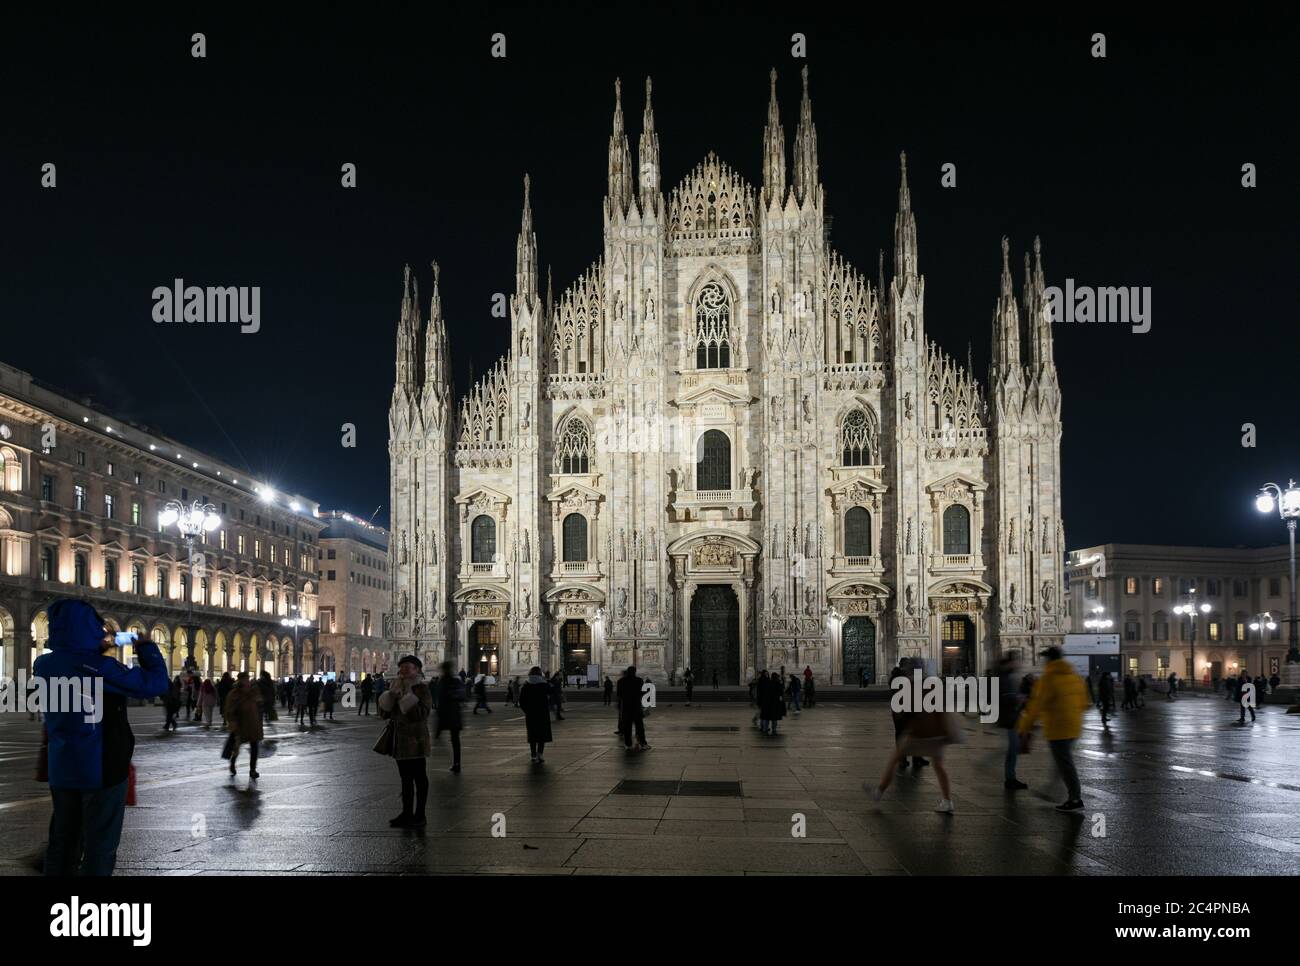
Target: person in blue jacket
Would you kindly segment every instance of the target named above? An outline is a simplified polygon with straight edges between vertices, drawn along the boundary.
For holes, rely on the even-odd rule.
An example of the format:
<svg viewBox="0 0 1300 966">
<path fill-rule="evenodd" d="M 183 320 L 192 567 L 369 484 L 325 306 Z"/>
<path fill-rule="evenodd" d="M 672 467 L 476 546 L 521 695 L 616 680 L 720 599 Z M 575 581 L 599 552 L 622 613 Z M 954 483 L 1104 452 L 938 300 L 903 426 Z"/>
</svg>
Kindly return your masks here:
<svg viewBox="0 0 1300 966">
<path fill-rule="evenodd" d="M 149 699 L 168 693 L 168 667 L 157 645 L 137 634 L 134 644 L 140 667 L 127 668 L 113 657 L 114 636 L 94 608 L 83 600 L 63 598 L 48 607 L 49 630 L 48 651 L 36 660 L 33 674 L 44 681 L 47 695 L 59 689 L 58 680 L 79 679 L 83 695 L 102 695 L 101 706 L 90 715 L 85 708 L 61 708 L 45 713 L 48 738 L 48 775 L 53 807 L 45 866 L 45 875 L 112 875 L 122 829 L 134 739 L 127 715 L 128 697 Z"/>
</svg>

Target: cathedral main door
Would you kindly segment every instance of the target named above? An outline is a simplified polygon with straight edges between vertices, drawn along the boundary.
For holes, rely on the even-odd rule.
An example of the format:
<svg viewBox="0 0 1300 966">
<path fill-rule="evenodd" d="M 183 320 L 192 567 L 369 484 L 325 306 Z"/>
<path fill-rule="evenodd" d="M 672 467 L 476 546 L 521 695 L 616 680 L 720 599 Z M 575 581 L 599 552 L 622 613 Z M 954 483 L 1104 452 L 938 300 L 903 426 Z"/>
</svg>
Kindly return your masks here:
<svg viewBox="0 0 1300 966">
<path fill-rule="evenodd" d="M 732 587 L 728 585 L 705 584 L 697 587 L 690 605 L 690 665 L 695 681 L 705 686 L 711 684 L 715 670 L 720 684 L 737 686 L 740 682 L 739 651 L 740 634 L 739 621 L 739 603 Z"/>
<path fill-rule="evenodd" d="M 842 636 L 843 656 L 843 684 L 848 685 L 875 684 L 875 625 L 869 618 L 860 616 L 851 618 L 844 623 Z"/>
</svg>

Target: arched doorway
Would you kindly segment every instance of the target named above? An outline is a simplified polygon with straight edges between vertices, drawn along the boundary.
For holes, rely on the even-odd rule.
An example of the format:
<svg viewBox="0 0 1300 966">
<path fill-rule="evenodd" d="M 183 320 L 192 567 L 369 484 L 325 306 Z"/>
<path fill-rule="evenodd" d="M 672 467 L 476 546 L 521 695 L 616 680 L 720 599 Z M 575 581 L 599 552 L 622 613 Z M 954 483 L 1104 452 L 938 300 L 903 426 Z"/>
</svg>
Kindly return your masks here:
<svg viewBox="0 0 1300 966">
<path fill-rule="evenodd" d="M 567 619 L 560 629 L 561 651 L 561 665 L 566 679 L 576 676 L 585 680 L 588 673 L 588 666 L 592 659 L 592 628 L 586 621 L 578 619 Z"/>
<path fill-rule="evenodd" d="M 972 675 L 976 673 L 976 652 L 975 627 L 973 621 L 966 615 L 950 615 L 944 617 L 941 626 L 942 672 L 943 676 Z"/>
<path fill-rule="evenodd" d="M 500 642 L 499 625 L 496 621 L 476 621 L 470 626 L 468 643 L 469 661 L 469 672 L 476 675 L 482 673 L 495 676 L 499 670 L 499 662 L 498 655 Z"/>
<path fill-rule="evenodd" d="M 696 681 L 710 682 L 715 671 L 720 684 L 736 685 L 740 683 L 740 661 L 739 654 L 740 632 L 740 608 L 734 589 L 728 584 L 702 584 L 697 587 L 690 603 L 690 667 Z"/>
<path fill-rule="evenodd" d="M 874 684 L 876 672 L 876 630 L 873 620 L 864 616 L 854 616 L 845 621 L 842 632 L 843 658 L 843 681 L 845 685 Z"/>
</svg>

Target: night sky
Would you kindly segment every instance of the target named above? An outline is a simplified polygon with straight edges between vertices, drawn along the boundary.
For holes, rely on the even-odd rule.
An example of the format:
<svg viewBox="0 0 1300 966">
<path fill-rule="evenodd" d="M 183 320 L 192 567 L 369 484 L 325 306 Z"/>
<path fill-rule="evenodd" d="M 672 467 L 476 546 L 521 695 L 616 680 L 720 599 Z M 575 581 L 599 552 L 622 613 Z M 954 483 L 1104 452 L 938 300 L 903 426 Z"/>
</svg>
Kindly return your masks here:
<svg viewBox="0 0 1300 966">
<path fill-rule="evenodd" d="M 999 285 L 1001 235 L 1009 235 L 1018 290 L 1023 251 L 1041 234 L 1048 284 L 1151 286 L 1152 331 L 1134 335 L 1126 325 L 1056 325 L 1054 341 L 1064 400 L 1064 513 L 1069 548 L 1109 541 L 1221 545 L 1281 543 L 1285 530 L 1251 506 L 1259 484 L 1300 474 L 1295 287 L 1300 217 L 1294 30 L 1218 22 L 1202 36 L 1126 27 L 1122 21 L 1068 23 L 873 19 L 859 23 L 636 6 L 625 18 L 597 6 L 546 18 L 503 12 L 487 21 L 400 5 L 367 15 L 359 5 L 276 21 L 274 13 L 88 17 L 11 21 L 0 46 L 4 136 L 0 143 L 0 360 L 331 507 L 388 520 L 387 420 L 403 264 L 416 268 L 426 313 L 431 259 L 440 261 L 458 395 L 507 348 L 509 322 L 490 317 L 492 293 L 511 291 L 524 171 L 531 172 L 541 263 L 552 265 L 557 293 L 601 254 L 601 211 L 615 77 L 620 75 L 634 160 L 646 74 L 652 74 L 666 190 L 712 149 L 758 186 L 770 67 L 776 66 L 788 148 L 797 122 L 800 67 L 808 63 L 833 245 L 874 282 L 880 248 L 890 262 L 900 149 L 908 152 L 930 335 L 987 381 L 990 323 Z M 151 290 L 179 276 L 194 285 L 261 285 L 262 331 L 153 323 Z M 807 61 L 789 56 L 793 31 L 808 34 Z M 340 188 L 340 165 L 358 165 L 358 188 Z M 1107 33 L 1107 59 L 1089 56 L 1093 31 Z M 41 164 L 57 163 L 57 189 L 40 188 Z M 207 33 L 207 59 L 190 57 L 192 32 Z M 492 32 L 507 34 L 507 58 L 489 57 Z M 942 163 L 957 164 L 957 189 L 939 187 Z M 1257 165 L 1259 188 L 1241 188 L 1242 163 Z M 342 423 L 357 424 L 357 448 L 340 447 Z M 1258 448 L 1241 447 L 1244 422 L 1256 424 Z"/>
</svg>

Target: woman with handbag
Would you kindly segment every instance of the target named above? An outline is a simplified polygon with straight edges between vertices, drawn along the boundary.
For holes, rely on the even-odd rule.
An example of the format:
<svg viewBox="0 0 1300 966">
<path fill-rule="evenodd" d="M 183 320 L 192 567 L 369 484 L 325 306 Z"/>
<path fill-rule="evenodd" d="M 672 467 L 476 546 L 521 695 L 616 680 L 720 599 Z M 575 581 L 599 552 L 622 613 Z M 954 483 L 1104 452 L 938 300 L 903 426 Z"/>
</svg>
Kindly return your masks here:
<svg viewBox="0 0 1300 966">
<path fill-rule="evenodd" d="M 944 765 L 944 754 L 947 746 L 959 740 L 960 733 L 954 715 L 950 713 L 933 711 L 921 711 L 911 715 L 902 738 L 897 744 L 878 785 L 873 788 L 866 782 L 866 789 L 873 799 L 879 801 L 892 781 L 896 767 L 901 760 L 909 755 L 929 757 L 940 786 L 942 798 L 935 810 L 940 813 L 953 814 L 954 810 L 950 789 L 949 778 Z"/>
<path fill-rule="evenodd" d="M 431 750 L 428 721 L 433 705 L 432 697 L 422 674 L 422 662 L 414 655 L 406 655 L 398 663 L 398 678 L 381 695 L 378 702 L 379 715 L 388 722 L 374 750 L 395 759 L 401 781 L 402 812 L 388 824 L 393 827 L 418 828 L 426 826 L 425 813 L 429 787 L 426 762 Z"/>
</svg>

